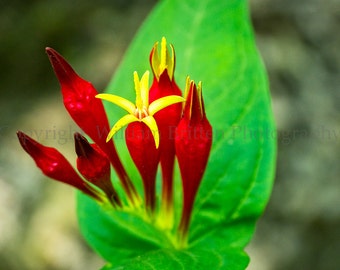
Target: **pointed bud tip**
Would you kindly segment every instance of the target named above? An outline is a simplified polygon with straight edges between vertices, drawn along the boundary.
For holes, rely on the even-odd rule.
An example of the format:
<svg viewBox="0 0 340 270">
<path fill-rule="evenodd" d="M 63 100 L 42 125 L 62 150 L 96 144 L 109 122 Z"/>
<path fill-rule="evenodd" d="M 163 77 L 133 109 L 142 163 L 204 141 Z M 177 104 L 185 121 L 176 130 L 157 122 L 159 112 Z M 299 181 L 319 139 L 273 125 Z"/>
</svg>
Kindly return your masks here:
<svg viewBox="0 0 340 270">
<path fill-rule="evenodd" d="M 37 150 L 37 149 L 35 145 L 39 143 L 37 142 L 30 137 L 24 133 L 20 131 L 17 131 L 17 136 L 21 145 L 26 152 L 30 154 L 33 154 L 31 153 Z"/>
<path fill-rule="evenodd" d="M 45 47 L 45 50 L 47 54 L 49 54 L 53 53 L 54 49 L 50 47 Z"/>
<path fill-rule="evenodd" d="M 79 77 L 68 62 L 64 59 L 62 55 L 60 55 L 57 51 L 52 48 L 46 46 L 45 50 L 52 66 L 61 86 L 66 85 L 71 85 L 73 80 L 78 77 Z"/>
<path fill-rule="evenodd" d="M 78 157 L 84 157 L 86 158 L 90 152 L 94 151 L 93 150 L 91 146 L 85 137 L 80 134 L 81 133 L 76 132 L 74 135 L 75 145 L 75 150 Z"/>
<path fill-rule="evenodd" d="M 175 59 L 175 55 L 174 48 L 172 44 L 169 45 L 171 50 L 171 56 L 170 54 L 167 45 L 167 41 L 164 35 L 161 39 L 160 46 L 160 53 L 158 53 L 158 47 L 159 43 L 157 41 L 154 45 L 151 51 L 149 59 L 154 77 L 159 81 L 161 75 L 165 70 L 170 80 L 173 81 L 174 77 Z"/>
<path fill-rule="evenodd" d="M 196 85 L 194 81 L 188 77 L 187 76 L 185 93 L 186 97 L 186 102 L 184 106 L 184 116 L 188 119 L 196 121 L 197 120 L 201 120 L 206 117 L 205 116 L 205 111 L 203 98 L 202 91 L 202 83 L 201 81 Z"/>
<path fill-rule="evenodd" d="M 57 61 L 56 60 L 57 57 L 61 57 L 61 55 L 56 51 L 52 48 L 51 47 L 47 47 L 46 46 L 45 51 L 47 54 L 51 62 L 53 61 Z"/>
<path fill-rule="evenodd" d="M 16 133 L 20 143 L 21 144 L 23 148 L 25 148 L 24 143 L 23 143 L 26 137 L 26 136 L 23 132 L 19 131 L 16 132 Z"/>
<path fill-rule="evenodd" d="M 25 134 L 21 131 L 17 131 L 16 133 L 18 137 L 19 138 Z"/>
</svg>

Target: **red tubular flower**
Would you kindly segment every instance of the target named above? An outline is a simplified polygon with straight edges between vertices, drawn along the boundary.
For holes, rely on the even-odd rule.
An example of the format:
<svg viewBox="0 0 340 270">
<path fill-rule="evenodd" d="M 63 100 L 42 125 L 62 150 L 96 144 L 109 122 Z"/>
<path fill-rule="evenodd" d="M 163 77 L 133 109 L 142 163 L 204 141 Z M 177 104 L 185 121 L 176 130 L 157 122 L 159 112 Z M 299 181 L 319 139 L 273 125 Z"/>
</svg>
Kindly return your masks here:
<svg viewBox="0 0 340 270">
<path fill-rule="evenodd" d="M 86 81 L 77 75 L 76 73 L 61 55 L 51 48 L 46 48 L 46 51 L 60 84 L 65 107 L 72 118 L 78 125 L 107 155 L 116 171 L 119 178 L 130 200 L 134 202 L 137 195 L 136 191 L 125 170 L 119 158 L 113 142 L 106 143 L 107 136 L 110 129 L 109 124 L 102 101 L 94 97 L 98 94 L 98 93 L 91 83 Z"/>
<path fill-rule="evenodd" d="M 162 206 L 164 217 L 169 226 L 172 227 L 173 197 L 173 176 L 175 155 L 174 136 L 174 131 L 180 120 L 182 109 L 182 104 L 178 103 L 167 107 L 155 114 L 156 121 L 159 128 L 160 138 L 160 148 L 161 154 L 160 158 L 162 173 Z M 150 62 L 154 76 L 153 83 L 150 89 L 150 102 L 163 97 L 173 95 L 181 96 L 182 94 L 174 79 L 175 55 L 173 47 L 170 44 L 171 50 L 171 57 L 167 48 L 166 39 L 162 37 L 160 58 L 158 54 L 158 43 L 155 44 L 150 55 Z"/>
<path fill-rule="evenodd" d="M 140 173 L 143 182 L 145 198 L 145 205 L 147 210 L 150 214 L 154 213 L 156 200 L 155 197 L 155 185 L 157 169 L 159 161 L 159 149 L 156 148 L 154 138 L 151 130 L 145 123 L 141 122 L 133 122 L 128 125 L 126 129 L 125 134 L 126 144 L 130 154 L 137 168 Z"/>
<path fill-rule="evenodd" d="M 77 160 L 77 167 L 78 171 L 82 174 L 84 178 L 101 189 L 107 196 L 113 205 L 114 206 L 122 206 L 121 202 L 116 191 L 114 189 L 111 181 L 110 172 L 110 163 L 105 153 L 95 144 L 90 144 L 85 137 L 78 133 L 75 133 L 74 137 L 75 139 L 75 149 L 78 157 Z"/>
<path fill-rule="evenodd" d="M 197 192 L 207 164 L 212 142 L 212 128 L 206 117 L 202 95 L 201 84 L 200 82 L 197 87 L 193 81 L 190 82 L 188 77 L 186 90 L 187 98 L 182 118 L 176 130 L 175 147 L 176 145 L 176 153 L 180 169 L 182 179 L 183 193 L 183 209 L 179 229 L 180 243 L 185 246 L 187 239 L 187 234 L 194 202 Z"/>
<path fill-rule="evenodd" d="M 77 173 L 63 155 L 59 151 L 54 148 L 45 146 L 39 143 L 24 133 L 19 131 L 17 134 L 20 143 L 24 150 L 32 157 L 36 164 L 41 170 L 45 175 L 53 179 L 70 185 L 76 188 L 98 200 L 101 199 Z"/>
<path fill-rule="evenodd" d="M 135 104 L 119 96 L 108 94 L 99 94 L 97 97 L 111 102 L 121 107 L 129 113 L 122 117 L 112 128 L 108 136 L 108 140 L 123 126 L 128 125 L 126 131 L 126 143 L 131 156 L 135 164 L 141 175 L 143 181 L 145 197 L 145 204 L 148 212 L 152 214 L 155 209 L 155 181 L 157 170 L 157 166 L 159 162 L 159 129 L 154 117 L 154 114 L 175 103 L 181 103 L 185 100 L 179 96 L 173 95 L 161 98 L 149 103 L 149 73 L 147 70 L 139 80 L 138 72 L 134 72 L 134 79 L 136 96 L 136 100 Z"/>
</svg>

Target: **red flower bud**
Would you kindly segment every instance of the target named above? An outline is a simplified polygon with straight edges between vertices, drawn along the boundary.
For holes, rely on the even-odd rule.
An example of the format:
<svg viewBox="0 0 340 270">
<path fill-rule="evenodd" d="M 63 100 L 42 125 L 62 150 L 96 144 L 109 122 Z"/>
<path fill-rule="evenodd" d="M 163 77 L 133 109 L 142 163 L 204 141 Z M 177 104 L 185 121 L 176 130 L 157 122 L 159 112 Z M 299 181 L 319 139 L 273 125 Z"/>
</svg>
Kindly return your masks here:
<svg viewBox="0 0 340 270">
<path fill-rule="evenodd" d="M 111 181 L 110 172 L 110 163 L 105 153 L 95 144 L 90 144 L 85 137 L 78 133 L 75 133 L 74 137 L 75 139 L 75 149 L 78 157 L 77 160 L 77 169 L 83 176 L 87 180 L 101 189 L 107 196 L 114 206 L 117 205 L 122 206 L 121 202 L 118 195 L 114 189 Z"/>
<path fill-rule="evenodd" d="M 187 98 L 182 119 L 177 127 L 175 141 L 176 151 L 182 179 L 183 193 L 183 210 L 179 228 L 180 241 L 185 244 L 186 243 L 187 233 L 189 226 L 191 213 L 196 195 L 207 164 L 212 142 L 212 128 L 206 117 L 202 95 L 201 84 L 199 83 L 197 88 L 193 81 L 189 82 L 189 78 L 187 81 Z"/>
<path fill-rule="evenodd" d="M 109 124 L 102 101 L 94 97 L 98 94 L 98 93 L 91 83 L 86 81 L 80 77 L 78 75 L 60 54 L 51 48 L 46 48 L 46 51 L 60 84 L 64 103 L 66 109 L 70 115 L 80 128 L 106 153 L 116 171 L 129 198 L 133 201 L 136 194 L 134 187 L 129 178 L 119 158 L 113 142 L 106 143 L 106 139 L 110 129 Z"/>
<path fill-rule="evenodd" d="M 143 183 L 144 189 L 145 203 L 147 211 L 152 214 L 154 212 L 156 200 L 155 199 L 155 185 L 158 162 L 159 162 L 159 151 L 156 147 L 154 137 L 151 130 L 145 123 L 141 122 L 131 122 L 127 127 L 125 132 L 125 136 L 127 147 L 132 158 L 141 176 Z"/>
<path fill-rule="evenodd" d="M 159 128 L 160 138 L 160 160 L 162 172 L 162 205 L 165 216 L 168 220 L 171 218 L 173 209 L 173 176 L 175 155 L 174 136 L 174 131 L 179 122 L 182 111 L 182 104 L 176 103 L 161 110 L 154 115 L 156 121 Z M 173 47 L 170 45 L 172 54 L 171 57 L 166 45 L 166 41 L 163 37 L 161 44 L 161 48 L 160 59 L 159 57 L 157 48 L 159 43 L 156 43 L 151 52 L 150 57 L 150 62 L 153 72 L 154 77 L 152 87 L 151 85 L 149 96 L 151 102 L 163 97 L 173 95 L 182 96 L 182 94 L 174 79 L 175 55 Z"/>
<path fill-rule="evenodd" d="M 17 134 L 20 143 L 24 150 L 32 157 L 36 164 L 41 170 L 45 175 L 53 179 L 70 185 L 91 196 L 96 199 L 100 199 L 97 195 L 88 185 L 77 173 L 63 155 L 59 151 L 54 148 L 45 146 L 39 143 L 27 135 L 22 132 L 18 131 Z"/>
</svg>

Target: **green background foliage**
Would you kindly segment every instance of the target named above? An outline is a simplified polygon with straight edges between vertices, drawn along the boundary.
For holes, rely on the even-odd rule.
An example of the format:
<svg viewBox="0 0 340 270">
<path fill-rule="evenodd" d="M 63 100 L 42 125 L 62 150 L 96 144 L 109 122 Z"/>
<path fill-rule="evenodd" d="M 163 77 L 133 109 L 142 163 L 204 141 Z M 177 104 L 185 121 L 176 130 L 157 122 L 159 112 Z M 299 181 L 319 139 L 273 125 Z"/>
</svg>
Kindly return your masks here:
<svg viewBox="0 0 340 270">
<path fill-rule="evenodd" d="M 141 219 L 138 215 L 127 212 L 115 212 L 102 208 L 84 195 L 78 195 L 78 215 L 82 233 L 92 247 L 110 263 L 105 269 L 146 269 L 205 269 L 209 267 L 215 269 L 244 269 L 248 263 L 248 259 L 243 250 L 251 238 L 257 218 L 261 215 L 270 195 L 275 164 L 276 138 L 265 71 L 257 51 L 249 18 L 247 2 L 239 0 L 210 0 L 194 1 L 166 0 L 159 3 L 152 12 L 136 36 L 107 90 L 109 92 L 134 100 L 132 72 L 137 70 L 140 75 L 146 70 L 150 70 L 148 59 L 153 44 L 164 36 L 174 45 L 176 52 L 175 79 L 182 90 L 187 75 L 197 82 L 202 81 L 207 116 L 213 128 L 214 136 L 210 159 L 196 199 L 195 208 L 189 235 L 189 247 L 185 250 L 174 250 L 166 235 Z M 126 150 L 124 140 L 116 138 L 115 142 L 120 151 L 123 161 L 136 185 L 140 187 L 140 178 Z M 124 113 L 110 104 L 106 104 L 110 120 L 112 124 Z M 181 208 L 179 175 L 177 171 L 176 176 L 177 189 L 176 210 Z"/>
</svg>

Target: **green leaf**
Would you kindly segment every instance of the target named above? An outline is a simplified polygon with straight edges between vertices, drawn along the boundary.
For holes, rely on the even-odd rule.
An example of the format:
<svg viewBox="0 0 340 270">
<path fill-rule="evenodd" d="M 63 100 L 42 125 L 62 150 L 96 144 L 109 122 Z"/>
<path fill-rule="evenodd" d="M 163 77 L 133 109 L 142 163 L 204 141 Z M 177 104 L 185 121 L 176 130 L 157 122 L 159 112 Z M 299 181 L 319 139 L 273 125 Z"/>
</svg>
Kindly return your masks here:
<svg viewBox="0 0 340 270">
<path fill-rule="evenodd" d="M 164 270 L 183 269 L 189 269 L 200 270 L 212 269 L 216 270 L 223 269 L 229 269 L 238 270 L 245 269 L 249 260 L 246 254 L 242 251 L 233 249 L 222 248 L 217 250 L 210 250 L 204 249 L 200 250 L 194 249 L 182 251 L 164 249 L 148 252 L 142 255 L 132 259 L 128 262 L 119 266 L 110 264 L 106 265 L 102 270 L 120 270 L 124 269 L 135 270 L 151 270 L 160 269 Z"/>
<path fill-rule="evenodd" d="M 161 238 L 164 236 L 147 222 L 144 221 L 142 217 L 133 213 L 120 211 L 115 211 L 111 208 L 102 206 L 84 194 L 79 192 L 78 195 L 78 206 L 77 213 L 81 232 L 96 251 L 100 254 L 108 261 L 119 263 L 127 258 L 134 257 L 145 252 L 159 248 L 161 245 L 166 246 L 167 239 Z"/>
<path fill-rule="evenodd" d="M 249 18 L 247 2 L 243 0 L 167 0 L 160 1 L 140 29 L 108 88 L 108 92 L 134 101 L 133 71 L 143 74 L 145 70 L 150 70 L 148 59 L 153 44 L 164 36 L 174 45 L 176 52 L 176 62 L 175 77 L 180 88 L 184 88 L 186 75 L 197 82 L 202 81 L 203 93 L 207 116 L 213 128 L 213 144 L 208 165 L 197 196 L 189 234 L 189 250 L 201 251 L 206 250 L 220 250 L 219 254 L 227 261 L 234 260 L 231 250 L 242 250 L 251 239 L 257 218 L 261 215 L 270 195 L 275 168 L 276 136 L 265 70 L 256 48 Z M 116 269 L 147 269 L 132 265 L 142 259 L 150 262 L 155 267 L 161 258 L 166 262 L 175 264 L 174 256 L 184 262 L 186 251 L 177 251 L 171 248 L 172 244 L 167 232 L 159 231 L 139 216 L 126 212 L 113 212 L 101 207 L 82 194 L 78 199 L 78 214 L 82 233 L 92 247 L 113 265 L 111 269 L 125 264 L 124 268 Z M 128 154 L 122 132 L 115 135 L 115 140 L 124 164 L 129 170 L 129 174 L 142 195 L 140 177 Z M 111 123 L 115 123 L 125 112 L 110 104 L 105 104 Z M 176 210 L 179 217 L 181 206 L 181 191 L 178 170 L 176 176 Z M 244 269 L 248 260 L 235 254 L 235 258 L 239 258 L 239 267 L 232 267 L 226 264 L 219 269 Z M 192 255 L 202 264 L 207 263 L 211 256 L 202 256 Z M 191 269 L 189 264 L 181 269 Z"/>
</svg>

